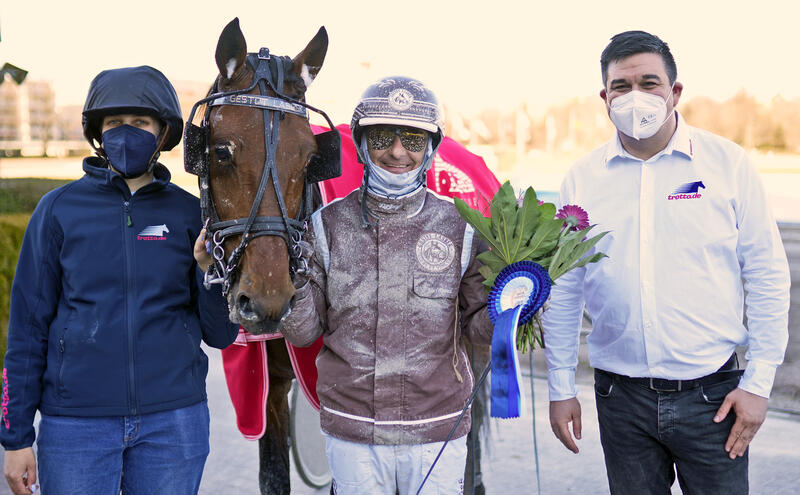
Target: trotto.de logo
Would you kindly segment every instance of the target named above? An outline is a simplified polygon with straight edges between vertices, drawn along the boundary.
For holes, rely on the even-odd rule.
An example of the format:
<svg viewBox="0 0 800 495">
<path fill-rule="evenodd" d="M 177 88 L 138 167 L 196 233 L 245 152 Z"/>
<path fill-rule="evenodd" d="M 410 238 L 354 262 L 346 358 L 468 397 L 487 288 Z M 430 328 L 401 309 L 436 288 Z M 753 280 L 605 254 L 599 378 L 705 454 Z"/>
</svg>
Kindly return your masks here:
<svg viewBox="0 0 800 495">
<path fill-rule="evenodd" d="M 685 183 L 674 190 L 673 193 L 667 196 L 667 200 L 697 199 L 702 197 L 702 195 L 699 191 L 700 188 L 706 188 L 702 181 L 695 181 L 693 182 Z"/>
<path fill-rule="evenodd" d="M 151 241 L 155 241 L 166 240 L 165 234 L 170 232 L 165 223 L 160 225 L 149 226 L 143 229 L 137 236 L 137 240 Z"/>
</svg>

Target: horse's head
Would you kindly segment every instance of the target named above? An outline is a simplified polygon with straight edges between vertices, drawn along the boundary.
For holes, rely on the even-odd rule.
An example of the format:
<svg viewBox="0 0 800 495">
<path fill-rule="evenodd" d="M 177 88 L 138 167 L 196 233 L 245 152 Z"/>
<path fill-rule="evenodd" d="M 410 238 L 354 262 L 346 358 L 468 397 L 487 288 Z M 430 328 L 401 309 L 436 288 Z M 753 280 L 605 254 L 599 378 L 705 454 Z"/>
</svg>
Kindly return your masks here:
<svg viewBox="0 0 800 495">
<path fill-rule="evenodd" d="M 214 236 L 216 281 L 223 280 L 230 310 L 230 319 L 254 333 L 274 332 L 278 330 L 282 318 L 288 313 L 294 292 L 290 271 L 299 260 L 291 254 L 304 231 L 303 207 L 305 202 L 306 170 L 309 163 L 318 158 L 318 146 L 307 118 L 304 95 L 322 66 L 328 45 L 327 32 L 323 27 L 295 58 L 277 57 L 262 48 L 258 54 L 249 54 L 237 19 L 233 19 L 220 34 L 215 57 L 219 73 L 209 98 L 203 99 L 208 105 L 204 121 L 204 162 L 200 176 L 201 196 L 205 194 L 204 215 L 210 218 L 209 233 Z M 187 130 L 186 147 L 191 147 L 191 138 Z M 187 169 L 193 166 L 187 157 Z"/>
</svg>

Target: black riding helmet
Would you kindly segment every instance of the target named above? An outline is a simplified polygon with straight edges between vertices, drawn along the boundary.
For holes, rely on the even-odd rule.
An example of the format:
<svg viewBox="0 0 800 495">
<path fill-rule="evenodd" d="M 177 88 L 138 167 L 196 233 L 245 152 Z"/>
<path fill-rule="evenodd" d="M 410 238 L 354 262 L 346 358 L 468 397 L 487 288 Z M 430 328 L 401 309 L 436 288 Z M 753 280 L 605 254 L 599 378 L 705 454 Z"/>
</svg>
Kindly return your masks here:
<svg viewBox="0 0 800 495">
<path fill-rule="evenodd" d="M 159 142 L 164 142 L 158 151 L 168 151 L 178 144 L 182 138 L 183 122 L 181 110 L 177 95 L 172 85 L 161 72 L 151 66 L 141 66 L 101 71 L 91 82 L 83 112 L 82 123 L 85 137 L 94 148 L 96 141 L 101 143 L 101 126 L 104 116 L 130 113 L 151 115 L 161 120 L 164 125 L 162 131 L 168 133 L 159 137 Z"/>
</svg>

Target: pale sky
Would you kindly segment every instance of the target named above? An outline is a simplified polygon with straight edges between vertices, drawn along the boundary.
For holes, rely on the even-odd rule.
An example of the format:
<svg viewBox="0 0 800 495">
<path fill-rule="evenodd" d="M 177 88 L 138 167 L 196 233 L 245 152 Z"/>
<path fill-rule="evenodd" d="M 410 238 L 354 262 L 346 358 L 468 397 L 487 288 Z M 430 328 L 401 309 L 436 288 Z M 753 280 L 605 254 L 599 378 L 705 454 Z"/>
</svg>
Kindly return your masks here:
<svg viewBox="0 0 800 495">
<path fill-rule="evenodd" d="M 778 94 L 790 99 L 800 97 L 799 2 L 764 0 L 758 2 L 702 0 L 640 3 L 566 0 L 553 2 L 494 0 L 400 1 L 237 0 L 37 1 L 5 0 L 0 6 L 0 62 L 10 62 L 29 71 L 29 77 L 53 82 L 58 104 L 82 104 L 91 79 L 102 69 L 145 64 L 159 68 L 170 80 L 212 82 L 216 72 L 214 52 L 221 29 L 237 15 L 251 51 L 267 45 L 274 54 L 294 56 L 304 48 L 322 24 L 326 27 L 331 41 L 322 71 L 307 96 L 309 102 L 329 112 L 336 123 L 348 123 L 359 95 L 369 83 L 383 76 L 402 74 L 418 78 L 432 88 L 444 104 L 468 114 L 485 107 L 510 108 L 523 101 L 536 112 L 574 97 L 595 96 L 601 87 L 599 57 L 612 34 L 631 29 L 647 30 L 669 43 L 678 64 L 678 79 L 684 83 L 684 99 L 702 95 L 722 101 L 743 88 L 764 102 Z"/>
</svg>

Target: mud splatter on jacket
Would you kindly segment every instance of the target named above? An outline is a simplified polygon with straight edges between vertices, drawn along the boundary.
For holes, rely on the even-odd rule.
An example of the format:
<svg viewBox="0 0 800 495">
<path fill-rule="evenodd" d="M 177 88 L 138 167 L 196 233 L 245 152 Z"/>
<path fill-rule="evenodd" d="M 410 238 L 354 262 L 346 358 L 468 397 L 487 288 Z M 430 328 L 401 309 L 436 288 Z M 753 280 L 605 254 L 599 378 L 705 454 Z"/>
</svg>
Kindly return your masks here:
<svg viewBox="0 0 800 495">
<path fill-rule="evenodd" d="M 359 189 L 315 213 L 312 219 L 315 253 L 311 264 L 312 276 L 310 282 L 298 290 L 293 310 L 283 324 L 283 334 L 293 343 L 304 347 L 323 334 L 324 345 L 316 361 L 319 372 L 317 391 L 322 404 L 321 427 L 327 434 L 350 441 L 374 444 L 418 444 L 445 440 L 471 392 L 474 382 L 462 338 L 481 344 L 490 344 L 492 328 L 486 307 L 487 298 L 476 255 L 486 247 L 460 217 L 451 201 L 424 189 L 408 197 L 394 200 L 368 196 L 372 227 L 362 228 Z M 455 439 L 466 434 L 471 426 L 467 413 L 456 430 Z"/>
</svg>

